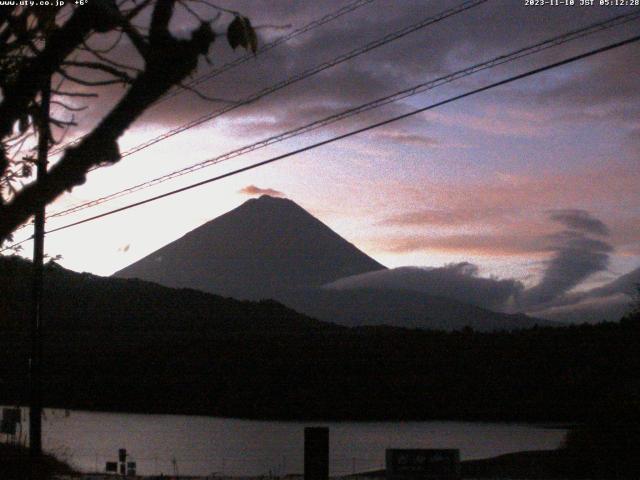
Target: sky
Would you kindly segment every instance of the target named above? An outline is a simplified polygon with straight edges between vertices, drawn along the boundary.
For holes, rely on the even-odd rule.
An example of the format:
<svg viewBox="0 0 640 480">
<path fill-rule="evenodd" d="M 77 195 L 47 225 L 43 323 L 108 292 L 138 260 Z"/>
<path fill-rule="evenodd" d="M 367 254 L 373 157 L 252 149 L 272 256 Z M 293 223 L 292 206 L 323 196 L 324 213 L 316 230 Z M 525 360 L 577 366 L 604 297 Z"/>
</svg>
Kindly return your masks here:
<svg viewBox="0 0 640 480">
<path fill-rule="evenodd" d="M 550 317 L 564 309 L 601 301 L 595 293 L 640 267 L 640 197 L 638 174 L 640 149 L 640 57 L 636 43 L 443 106 L 308 152 L 119 214 L 47 236 L 46 252 L 62 256 L 63 267 L 107 276 L 260 193 L 278 195 L 293 200 L 376 260 L 391 268 L 413 266 L 485 279 L 498 278 L 519 285 L 521 304 Z M 493 0 L 419 30 L 143 150 L 110 167 L 91 172 L 85 184 L 59 199 L 48 211 L 55 211 L 126 188 L 321 118 L 592 23 L 635 10 L 627 7 L 569 6 L 530 7 L 519 0 Z M 287 42 L 199 86 L 200 92 L 223 101 L 210 102 L 186 91 L 148 110 L 120 140 L 122 151 L 376 39 L 462 3 L 455 1 L 375 1 Z M 514 75 L 639 33 L 640 19 L 468 77 L 332 125 L 78 213 L 49 221 L 53 228 L 302 147 Z M 217 3 L 244 13 L 256 27 L 261 46 L 351 2 L 344 1 L 239 1 Z M 244 51 L 230 49 L 223 32 L 231 17 L 224 14 L 215 26 L 220 33 L 198 75 L 243 56 Z M 71 138 L 94 125 L 123 93 L 119 88 L 108 88 L 76 118 L 81 127 Z M 187 11 L 178 8 L 171 26 L 176 35 L 187 35 L 197 24 Z M 124 43 L 117 49 L 118 58 L 136 60 L 131 47 Z M 620 305 L 620 291 L 607 291 Z M 452 265 L 471 265 L 467 270 L 451 270 Z M 96 47 L 110 39 L 96 38 Z"/>
</svg>

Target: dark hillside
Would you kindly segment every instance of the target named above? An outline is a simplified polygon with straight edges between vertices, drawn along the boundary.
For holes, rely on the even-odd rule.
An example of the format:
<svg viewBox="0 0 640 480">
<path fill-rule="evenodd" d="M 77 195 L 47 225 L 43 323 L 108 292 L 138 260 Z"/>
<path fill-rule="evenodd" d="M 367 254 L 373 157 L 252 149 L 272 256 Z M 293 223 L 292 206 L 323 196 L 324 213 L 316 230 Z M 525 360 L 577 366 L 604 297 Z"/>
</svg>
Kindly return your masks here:
<svg viewBox="0 0 640 480">
<path fill-rule="evenodd" d="M 81 275 L 51 267 L 46 270 L 50 294 L 47 308 L 56 314 L 48 320 L 50 328 L 46 336 L 47 404 L 52 406 L 127 411 L 189 413 L 256 418 L 397 419 L 464 419 L 553 421 L 584 421 L 604 411 L 614 415 L 639 404 L 640 322 L 630 319 L 623 322 L 553 328 L 549 327 L 498 333 L 421 331 L 386 327 L 341 328 L 307 318 L 272 302 L 239 302 L 186 290 L 172 290 L 148 283 Z M 0 286 L 5 329 L 0 339 L 0 403 L 26 400 L 27 335 L 23 326 L 28 287 L 27 262 L 3 260 Z"/>
<path fill-rule="evenodd" d="M 314 320 L 273 301 L 250 302 L 236 300 L 189 289 L 173 289 L 140 280 L 101 277 L 85 273 L 79 274 L 65 269 L 55 264 L 48 264 L 45 269 L 44 321 L 48 328 L 56 330 L 125 332 L 129 334 L 141 331 L 185 331 L 200 332 L 205 331 L 226 332 L 237 331 L 294 332 L 341 328 L 327 323 Z M 0 319 L 0 327 L 22 330 L 28 325 L 31 281 L 30 263 L 17 257 L 0 257 L 0 295 L 2 300 L 0 313 L 5 312 Z"/>
</svg>

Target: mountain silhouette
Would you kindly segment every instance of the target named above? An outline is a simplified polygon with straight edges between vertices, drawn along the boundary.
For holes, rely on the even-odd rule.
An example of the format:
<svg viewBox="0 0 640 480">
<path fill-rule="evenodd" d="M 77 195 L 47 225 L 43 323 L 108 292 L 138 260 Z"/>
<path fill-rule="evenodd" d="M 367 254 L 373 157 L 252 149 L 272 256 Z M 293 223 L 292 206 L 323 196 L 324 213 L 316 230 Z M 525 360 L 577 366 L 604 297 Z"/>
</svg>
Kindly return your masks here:
<svg viewBox="0 0 640 480">
<path fill-rule="evenodd" d="M 201 226 L 127 267 L 115 273 L 116 277 L 141 279 L 176 288 L 186 287 L 235 298 L 255 300 L 275 297 L 280 292 L 293 289 L 319 286 L 347 276 L 386 268 L 359 250 L 291 200 L 265 196 L 249 200 L 237 208 Z"/>
<path fill-rule="evenodd" d="M 380 326 L 342 327 L 308 318 L 273 301 L 238 301 L 188 289 L 171 289 L 153 283 L 129 279 L 108 278 L 73 272 L 54 264 L 45 265 L 42 313 L 47 371 L 43 391 L 45 405 L 60 408 L 290 420 L 453 420 L 518 421 L 583 424 L 596 411 L 608 419 L 630 418 L 637 411 L 640 327 L 637 313 L 618 323 L 541 328 L 497 333 L 427 331 Z M 32 264 L 25 259 L 0 257 L 0 405 L 25 404 L 28 398 L 28 362 Z M 359 302 L 341 291 L 351 306 Z"/>
<path fill-rule="evenodd" d="M 395 327 L 443 330 L 461 330 L 466 327 L 485 332 L 531 328 L 535 325 L 542 326 L 557 326 L 561 323 L 528 316 L 524 314 L 512 314 L 497 312 L 471 304 L 444 297 L 406 290 L 363 288 L 342 291 L 321 288 L 284 292 L 276 297 L 279 302 L 298 312 L 326 322 L 327 321 L 348 327 L 386 325 Z"/>
<path fill-rule="evenodd" d="M 371 325 L 385 325 L 413 328 L 454 330 L 469 326 L 477 330 L 509 330 L 553 323 L 525 316 L 500 313 L 452 299 L 408 290 L 360 289 L 340 291 L 325 287 L 332 282 L 351 276 L 386 268 L 355 247 L 291 200 L 265 196 L 247 201 L 237 208 L 203 225 L 113 275 L 125 278 L 137 278 L 175 288 L 189 288 L 241 299 L 256 300 L 272 298 L 299 312 L 317 319 L 348 326 Z"/>
</svg>

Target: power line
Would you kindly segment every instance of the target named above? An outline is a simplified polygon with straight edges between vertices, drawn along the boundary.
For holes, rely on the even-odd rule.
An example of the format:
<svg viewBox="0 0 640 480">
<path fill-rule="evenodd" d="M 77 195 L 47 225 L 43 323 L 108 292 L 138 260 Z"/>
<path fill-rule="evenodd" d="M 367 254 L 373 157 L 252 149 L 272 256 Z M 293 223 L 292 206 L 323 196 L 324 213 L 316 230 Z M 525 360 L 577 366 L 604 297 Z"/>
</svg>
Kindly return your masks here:
<svg viewBox="0 0 640 480">
<path fill-rule="evenodd" d="M 237 102 L 202 116 L 187 123 L 177 127 L 121 153 L 120 158 L 127 157 L 166 139 L 200 125 L 208 121 L 223 115 L 242 106 L 250 104 L 266 96 L 342 63 L 389 43 L 399 39 L 416 31 L 485 3 L 490 0 L 469 0 L 457 6 L 441 12 L 433 16 L 427 17 L 416 23 L 386 35 L 365 45 L 338 56 L 254 93 Z"/>
<path fill-rule="evenodd" d="M 51 214 L 48 218 L 65 216 L 156 185 L 245 154 L 317 129 L 359 114 L 403 99 L 452 82 L 487 69 L 492 68 L 598 32 L 624 24 L 640 17 L 640 11 L 614 17 L 586 26 L 511 52 L 438 78 L 424 82 L 392 94 L 323 118 L 302 126 L 284 132 L 206 160 L 102 197 Z"/>
<path fill-rule="evenodd" d="M 247 171 L 320 147 L 412 116 L 462 99 L 488 90 L 526 78 L 567 64 L 571 63 L 617 48 L 639 41 L 640 35 L 633 37 L 556 62 L 487 85 L 429 105 L 352 131 L 344 134 L 303 147 L 299 149 L 216 176 L 208 179 L 113 210 L 62 226 L 48 231 L 47 234 L 56 232 L 98 219 L 158 200 Z"/>
<path fill-rule="evenodd" d="M 287 41 L 355 10 L 374 1 L 375 0 L 358 0 L 345 6 L 338 10 L 327 15 L 285 35 L 270 43 L 266 44 L 256 52 L 256 54 L 248 53 L 239 58 L 220 67 L 191 81 L 187 85 L 191 87 L 198 85 L 212 79 L 230 69 L 252 59 L 258 54 L 262 54 L 270 50 Z M 184 92 L 181 88 L 168 93 L 155 103 L 158 103 Z"/>
<path fill-rule="evenodd" d="M 238 102 L 202 116 L 134 147 L 122 153 L 121 158 L 131 155 L 159 142 L 195 127 L 240 107 L 254 102 L 264 97 L 335 66 L 382 46 L 397 40 L 414 32 L 480 5 L 489 0 L 469 0 L 457 6 L 443 11 L 436 15 L 427 17 L 418 22 L 386 35 L 367 44 L 303 71 L 246 97 Z"/>
<path fill-rule="evenodd" d="M 485 3 L 490 0 L 468 0 L 455 7 L 443 11 L 433 16 L 427 17 L 416 23 L 386 35 L 363 46 L 355 49 L 309 69 L 251 95 L 239 102 L 201 117 L 136 146 L 122 153 L 121 158 L 128 156 L 175 135 L 195 127 L 209 120 L 220 116 L 241 106 L 246 105 L 299 81 L 305 79 L 341 63 L 346 61 L 426 27 Z M 100 168 L 97 166 L 88 170 L 90 171 Z"/>
<path fill-rule="evenodd" d="M 0 253 L 11 250 L 15 250 L 15 248 L 25 243 L 34 239 L 33 235 L 29 237 L 4 248 L 0 249 Z"/>
<path fill-rule="evenodd" d="M 299 28 L 263 46 L 254 54 L 248 53 L 237 58 L 208 73 L 202 75 L 187 83 L 187 87 L 192 87 L 214 78 L 223 73 L 256 57 L 298 36 L 332 21 L 363 6 L 367 5 L 376 0 L 356 0 L 335 11 L 330 13 Z M 60 152 L 83 139 L 87 135 L 82 135 L 52 150 L 49 154 L 54 155 Z M 153 105 L 160 103 L 167 99 L 180 94 L 186 91 L 185 89 L 179 89 L 169 92 L 152 104 Z"/>
</svg>

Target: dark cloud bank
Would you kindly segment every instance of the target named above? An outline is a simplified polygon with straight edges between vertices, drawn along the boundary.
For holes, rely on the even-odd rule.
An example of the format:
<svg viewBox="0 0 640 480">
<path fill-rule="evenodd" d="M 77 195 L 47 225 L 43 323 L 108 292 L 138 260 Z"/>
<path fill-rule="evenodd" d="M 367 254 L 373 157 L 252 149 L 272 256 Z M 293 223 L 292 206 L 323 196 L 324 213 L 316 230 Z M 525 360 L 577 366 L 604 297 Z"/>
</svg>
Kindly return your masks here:
<svg viewBox="0 0 640 480">
<path fill-rule="evenodd" d="M 234 134 L 260 136 L 294 127 L 415 84 L 555 35 L 613 16 L 611 9 L 597 7 L 577 9 L 531 9 L 519 3 L 490 2 L 360 56 L 224 116 Z M 451 7 L 451 2 L 402 1 L 396 2 L 380 0 L 309 32 L 199 86 L 199 90 L 207 96 L 236 101 L 300 72 Z M 501 92 L 501 98 L 516 103 L 540 103 L 558 106 L 558 116 L 584 112 L 584 107 L 615 106 L 610 112 L 640 112 L 640 97 L 635 80 L 625 73 L 640 64 L 633 47 L 615 52 L 605 60 L 594 59 L 578 72 L 580 88 L 575 88 L 576 80 L 571 77 L 553 82 L 554 87 L 538 91 L 521 91 L 519 87 Z M 290 25 L 295 29 L 340 8 L 335 3 L 306 1 L 286 2 L 229 1 L 229 7 L 244 13 L 257 25 Z M 140 123 L 151 123 L 169 127 L 181 124 L 225 106 L 205 101 L 192 93 L 184 93 L 149 110 Z M 101 97 L 80 120 L 83 128 L 95 123 L 122 93 L 121 88 L 100 88 Z M 212 48 L 210 61 L 215 69 L 243 54 L 230 50 L 221 34 Z M 176 34 L 186 35 L 197 26 L 188 13 L 178 10 L 172 26 Z M 142 61 L 133 47 L 125 41 L 118 46 L 117 57 L 120 62 L 138 64 Z M 562 49 L 562 57 L 602 43 L 602 38 L 595 37 L 565 45 Z M 438 141 L 414 131 L 397 140 L 428 145 Z M 264 44 L 288 32 L 266 28 L 258 31 L 260 43 Z M 536 62 L 557 60 L 558 52 L 551 50 L 536 56 Z M 633 31 L 633 23 L 615 30 L 621 36 Z M 203 61 L 196 76 L 211 70 L 212 66 Z M 500 74 L 518 71 L 519 66 L 505 66 Z M 378 119 L 376 111 L 363 115 L 369 120 Z M 385 112 L 402 111 L 401 107 L 391 105 Z M 620 7 L 615 14 L 625 13 L 628 9 Z M 225 25 L 222 20 L 218 26 L 221 31 Z"/>
<path fill-rule="evenodd" d="M 452 264 L 438 268 L 404 267 L 373 272 L 342 279 L 325 286 L 330 289 L 346 290 L 363 288 L 413 291 L 450 298 L 493 310 L 509 312 L 523 311 L 534 316 L 563 321 L 586 321 L 617 320 L 628 310 L 636 285 L 640 280 L 640 268 L 633 271 L 601 287 L 581 292 L 571 291 L 593 274 L 607 269 L 612 246 L 604 240 L 609 234 L 609 230 L 603 222 L 582 210 L 556 210 L 549 212 L 549 219 L 562 225 L 566 228 L 549 238 L 549 250 L 554 253 L 546 263 L 542 277 L 538 284 L 528 289 L 519 281 L 511 279 L 485 278 L 478 275 L 478 267 L 467 262 Z"/>
<path fill-rule="evenodd" d="M 609 254 L 613 251 L 613 247 L 602 239 L 593 238 L 594 234 L 600 236 L 609 236 L 608 228 L 599 220 L 591 216 L 588 212 L 581 210 L 562 210 L 550 212 L 549 218 L 568 228 L 554 235 L 551 239 L 550 249 L 554 252 L 552 258 L 548 261 L 542 278 L 538 285 L 524 292 L 521 299 L 522 305 L 526 308 L 538 310 L 553 301 L 561 297 L 591 275 L 607 268 L 609 261 Z"/>
<path fill-rule="evenodd" d="M 431 295 L 448 297 L 490 309 L 498 309 L 515 297 L 523 288 L 521 283 L 514 280 L 503 280 L 479 277 L 478 269 L 475 265 L 465 262 L 437 268 L 404 267 L 367 273 L 339 280 L 328 285 L 327 288 L 336 289 L 350 289 L 365 288 L 415 291 Z"/>
</svg>

